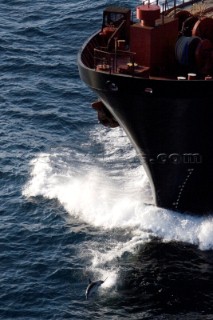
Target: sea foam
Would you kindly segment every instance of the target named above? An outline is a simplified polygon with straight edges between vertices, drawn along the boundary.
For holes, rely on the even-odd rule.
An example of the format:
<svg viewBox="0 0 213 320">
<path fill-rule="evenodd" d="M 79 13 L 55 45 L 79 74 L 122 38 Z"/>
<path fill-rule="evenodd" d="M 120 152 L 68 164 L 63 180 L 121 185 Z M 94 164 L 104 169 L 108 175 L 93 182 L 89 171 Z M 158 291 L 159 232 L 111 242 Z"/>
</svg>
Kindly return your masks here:
<svg viewBox="0 0 213 320">
<path fill-rule="evenodd" d="M 51 199 L 57 199 L 64 207 L 68 213 L 89 224 L 104 229 L 110 229 L 117 228 L 131 231 L 134 236 L 139 237 L 143 234 L 142 241 L 144 241 L 144 234 L 146 234 L 146 240 L 149 239 L 148 235 L 160 238 L 164 241 L 179 241 L 197 245 L 201 250 L 213 249 L 213 220 L 212 216 L 195 216 L 158 208 L 145 204 L 146 200 L 143 197 L 143 189 L 147 191 L 147 179 L 142 175 L 136 175 L 138 168 L 133 170 L 133 178 L 124 181 L 125 176 L 121 176 L 121 181 L 115 180 L 100 168 L 89 168 L 89 173 L 78 167 L 78 172 L 67 162 L 67 156 L 62 162 L 61 154 L 47 154 L 43 153 L 30 162 L 31 170 L 31 176 L 29 181 L 24 188 L 23 193 L 27 198 L 32 197 L 41 196 Z M 138 189 L 129 187 L 138 185 Z M 141 179 L 143 183 L 136 180 Z"/>
<path fill-rule="evenodd" d="M 86 272 L 94 279 L 106 280 L 100 290 L 110 290 L 117 282 L 121 267 L 119 263 L 125 255 L 134 254 L 139 247 L 155 238 L 159 239 L 163 242 L 170 242 L 175 241 L 194 245 L 203 250 L 213 250 L 213 216 L 193 216 L 155 207 L 146 203 L 152 203 L 152 195 L 148 180 L 143 168 L 137 160 L 135 152 L 120 129 L 111 131 L 98 128 L 89 135 L 88 142 L 78 150 L 59 148 L 52 150 L 48 153 L 39 153 L 30 163 L 30 177 L 28 183 L 24 186 L 23 195 L 30 199 L 31 197 L 42 196 L 49 199 L 57 199 L 68 213 L 68 214 L 93 227 L 113 234 L 124 234 L 124 237 L 109 237 L 107 242 L 95 238 L 91 241 L 87 241 L 79 247 L 79 259 L 87 260 Z"/>
<path fill-rule="evenodd" d="M 152 196 L 149 183 L 143 168 L 136 159 L 135 152 L 130 145 L 127 139 L 120 130 L 104 131 L 106 129 L 99 129 L 90 134 L 88 146 L 98 145 L 102 150 L 96 150 L 96 154 L 89 152 L 84 153 L 78 150 L 66 149 L 55 149 L 48 153 L 40 153 L 30 162 L 30 178 L 23 190 L 23 195 L 30 199 L 31 197 L 42 196 L 49 199 L 57 199 L 68 213 L 83 222 L 102 231 L 123 234 L 124 238 L 109 238 L 110 243 L 99 243 L 99 240 L 86 241 L 79 249 L 79 256 L 88 261 L 86 269 L 89 275 L 93 275 L 94 279 L 107 279 L 102 286 L 102 290 L 108 290 L 116 283 L 120 268 L 118 261 L 125 253 L 133 254 L 140 245 L 150 242 L 153 238 L 157 238 L 164 242 L 171 242 L 175 241 L 195 245 L 201 250 L 213 250 L 213 216 L 193 216 L 155 207 L 146 203 L 152 203 Z"/>
</svg>

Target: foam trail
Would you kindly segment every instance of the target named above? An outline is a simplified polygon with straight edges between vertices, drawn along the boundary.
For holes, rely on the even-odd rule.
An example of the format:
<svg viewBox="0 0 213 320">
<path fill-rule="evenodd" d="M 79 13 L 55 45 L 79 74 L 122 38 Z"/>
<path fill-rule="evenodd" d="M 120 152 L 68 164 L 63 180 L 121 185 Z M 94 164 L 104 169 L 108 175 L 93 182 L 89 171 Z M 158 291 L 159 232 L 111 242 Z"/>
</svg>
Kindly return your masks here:
<svg viewBox="0 0 213 320">
<path fill-rule="evenodd" d="M 118 258 L 121 259 L 124 253 L 134 253 L 136 247 L 141 244 L 150 240 L 148 234 L 142 231 L 140 236 L 133 236 L 130 240 L 121 242 L 111 242 L 110 249 L 105 248 L 104 252 L 97 247 L 91 250 L 91 257 L 92 255 L 90 270 L 102 279 L 106 279 L 102 287 L 105 289 L 111 288 L 116 282 L 117 278 L 119 274 L 120 267 L 118 263 Z M 110 265 L 110 269 L 106 267 Z"/>
<path fill-rule="evenodd" d="M 213 221 L 212 217 L 196 217 L 177 213 L 167 210 L 157 208 L 145 205 L 142 196 L 141 188 L 132 192 L 128 185 L 129 180 L 123 182 L 123 177 L 119 180 L 114 180 L 100 169 L 95 169 L 81 173 L 81 167 L 78 172 L 73 170 L 71 164 L 67 163 L 67 157 L 59 164 L 57 154 L 41 154 L 31 162 L 31 179 L 24 189 L 23 194 L 27 197 L 34 197 L 40 195 L 50 199 L 57 198 L 64 207 L 69 213 L 93 226 L 107 229 L 120 228 L 126 231 L 129 230 L 134 236 L 139 237 L 143 234 L 146 234 L 146 240 L 142 237 L 141 242 L 148 240 L 147 234 L 153 236 L 159 237 L 164 241 L 172 241 L 174 240 L 198 245 L 201 250 L 213 249 Z M 135 181 L 137 186 L 137 176 L 134 176 Z"/>
<path fill-rule="evenodd" d="M 57 199 L 63 206 L 69 214 L 95 227 L 116 233 L 116 230 L 124 234 L 123 240 L 109 238 L 109 243 L 99 242 L 93 239 L 91 243 L 86 241 L 79 250 L 79 256 L 88 261 L 86 269 L 93 280 L 106 280 L 100 289 L 100 294 L 105 294 L 107 290 L 116 294 L 116 287 L 121 267 L 119 263 L 126 254 L 134 254 L 135 250 L 143 244 L 149 242 L 155 236 L 165 242 L 176 241 L 197 245 L 202 250 L 213 250 L 213 218 L 192 216 L 153 207 L 153 206 L 143 204 L 151 199 L 151 191 L 143 170 L 140 166 L 131 169 L 123 171 L 115 166 L 114 173 L 111 159 L 109 171 L 99 164 L 99 168 L 93 166 L 93 159 L 86 159 L 81 154 L 71 153 L 67 149 L 46 153 L 42 153 L 30 162 L 31 170 L 31 178 L 24 188 L 23 193 L 27 198 L 41 196 L 50 199 Z M 141 195 L 145 194 L 146 198 Z"/>
</svg>

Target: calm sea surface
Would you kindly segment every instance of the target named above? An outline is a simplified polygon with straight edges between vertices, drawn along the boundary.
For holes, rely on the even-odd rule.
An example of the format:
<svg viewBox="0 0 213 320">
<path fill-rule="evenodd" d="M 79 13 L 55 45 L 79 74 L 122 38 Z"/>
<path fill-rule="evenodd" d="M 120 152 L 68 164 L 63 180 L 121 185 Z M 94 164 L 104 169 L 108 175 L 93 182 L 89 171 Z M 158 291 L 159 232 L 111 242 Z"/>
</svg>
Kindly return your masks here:
<svg viewBox="0 0 213 320">
<path fill-rule="evenodd" d="M 204 218 L 183 215 L 145 205 L 151 194 L 147 179 L 135 153 L 121 128 L 110 130 L 100 126 L 90 104 L 96 97 L 79 79 L 76 61 L 77 52 L 88 36 L 101 26 L 102 11 L 104 7 L 113 4 L 135 7 L 139 2 L 133 1 L 50 0 L 1 0 L 0 7 L 0 174 L 0 229 L 0 320 L 18 319 L 22 320 L 49 319 L 213 319 L 213 220 L 211 215 Z M 91 300 L 84 299 L 89 277 L 93 280 L 107 279 Z"/>
</svg>

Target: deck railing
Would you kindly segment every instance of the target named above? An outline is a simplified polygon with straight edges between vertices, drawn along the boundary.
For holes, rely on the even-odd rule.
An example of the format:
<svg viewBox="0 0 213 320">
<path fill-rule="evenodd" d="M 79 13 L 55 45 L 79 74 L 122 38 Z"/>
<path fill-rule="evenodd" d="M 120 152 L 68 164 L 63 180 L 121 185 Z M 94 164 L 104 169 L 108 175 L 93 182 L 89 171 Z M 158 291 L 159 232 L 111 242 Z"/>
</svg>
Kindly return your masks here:
<svg viewBox="0 0 213 320">
<path fill-rule="evenodd" d="M 162 12 L 173 9 L 173 8 L 185 6 L 185 5 L 190 4 L 188 5 L 193 4 L 199 2 L 205 3 L 205 0 L 146 0 L 142 2 L 144 3 L 142 4 L 156 4 L 160 6 Z"/>
<path fill-rule="evenodd" d="M 135 53 L 127 51 L 115 50 L 114 48 L 113 53 L 109 48 L 110 44 L 115 40 L 116 32 L 111 36 L 106 48 L 100 48 L 99 35 L 97 34 L 92 38 L 83 51 L 82 57 L 82 61 L 90 68 L 95 68 L 96 70 L 99 68 L 103 71 L 111 73 L 117 73 L 117 63 L 123 59 L 124 63 L 129 63 L 133 65 L 132 72 L 134 76 L 134 61 Z M 158 0 L 147 0 L 142 3 L 149 4 L 157 4 L 161 6 L 163 11 L 170 12 L 174 10 L 174 15 L 177 8 L 186 5 L 191 5 L 198 2 L 203 2 L 206 0 L 162 0 L 164 1 Z"/>
<path fill-rule="evenodd" d="M 106 72 L 111 73 L 117 73 L 118 71 L 118 62 L 119 60 L 119 65 L 122 64 L 126 65 L 128 63 L 132 65 L 132 74 L 134 74 L 135 57 L 135 53 L 133 52 L 118 50 L 111 52 L 107 51 L 107 49 L 103 48 L 95 48 L 94 51 L 94 68 L 97 70 Z"/>
</svg>

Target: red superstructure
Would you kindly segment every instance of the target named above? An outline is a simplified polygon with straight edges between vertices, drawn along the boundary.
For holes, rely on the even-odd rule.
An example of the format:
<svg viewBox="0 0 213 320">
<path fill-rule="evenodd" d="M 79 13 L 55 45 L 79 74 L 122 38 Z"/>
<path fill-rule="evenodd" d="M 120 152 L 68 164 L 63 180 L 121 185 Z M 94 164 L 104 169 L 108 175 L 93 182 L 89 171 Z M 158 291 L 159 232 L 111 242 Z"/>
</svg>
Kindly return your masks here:
<svg viewBox="0 0 213 320">
<path fill-rule="evenodd" d="M 175 59 L 175 53 L 174 49 L 178 34 L 178 19 L 164 16 L 160 17 L 160 7 L 156 5 L 145 5 L 137 7 L 137 18 L 142 21 L 138 23 L 131 25 L 130 30 L 130 51 L 135 52 L 135 62 L 142 65 L 149 67 L 151 72 L 157 68 L 163 69 L 168 63 L 173 64 Z"/>
</svg>

